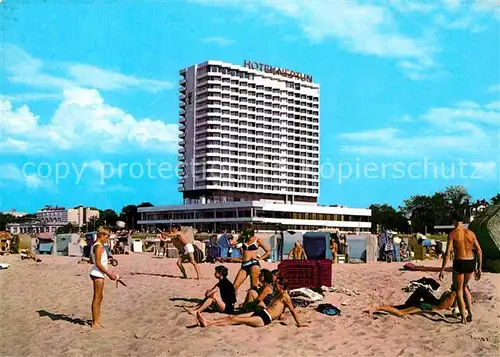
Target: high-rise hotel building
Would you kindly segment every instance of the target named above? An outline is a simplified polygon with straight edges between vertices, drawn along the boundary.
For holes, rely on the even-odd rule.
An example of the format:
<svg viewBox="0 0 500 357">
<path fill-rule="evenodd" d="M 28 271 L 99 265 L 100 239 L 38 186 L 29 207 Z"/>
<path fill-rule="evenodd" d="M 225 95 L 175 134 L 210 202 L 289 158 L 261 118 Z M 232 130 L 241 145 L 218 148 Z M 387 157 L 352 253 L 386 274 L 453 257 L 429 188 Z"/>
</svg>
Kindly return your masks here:
<svg viewBox="0 0 500 357">
<path fill-rule="evenodd" d="M 179 146 L 180 176 L 178 189 L 183 193 L 183 205 L 140 208 L 141 217 L 140 224 L 149 228 L 159 225 L 177 223 L 208 230 L 239 229 L 246 223 L 253 223 L 259 230 L 272 230 L 279 224 L 294 230 L 311 230 L 323 228 L 332 228 L 348 231 L 365 231 L 370 229 L 371 210 L 318 205 L 319 187 L 319 86 L 310 75 L 251 61 L 244 61 L 243 66 L 217 61 L 209 61 L 180 70 L 179 117 Z"/>
<path fill-rule="evenodd" d="M 319 192 L 319 85 L 313 82 L 310 76 L 280 69 L 245 60 L 244 67 L 217 61 L 209 61 L 180 71 L 180 138 L 179 159 L 182 163 L 179 190 L 183 192 L 184 203 L 202 203 L 244 201 L 267 199 L 285 203 L 304 202 L 316 202 Z"/>
</svg>

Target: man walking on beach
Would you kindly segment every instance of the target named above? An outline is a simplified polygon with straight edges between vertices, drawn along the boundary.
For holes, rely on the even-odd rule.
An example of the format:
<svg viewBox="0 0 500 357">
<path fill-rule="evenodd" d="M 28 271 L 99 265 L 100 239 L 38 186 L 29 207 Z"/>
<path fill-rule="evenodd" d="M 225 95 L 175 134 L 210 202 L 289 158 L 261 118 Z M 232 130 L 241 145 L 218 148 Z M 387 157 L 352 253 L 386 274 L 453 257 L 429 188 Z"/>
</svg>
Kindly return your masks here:
<svg viewBox="0 0 500 357">
<path fill-rule="evenodd" d="M 457 294 L 458 305 L 460 310 L 462 323 L 465 324 L 472 321 L 472 311 L 471 296 L 470 292 L 467 288 L 468 283 L 474 271 L 476 280 L 481 279 L 482 269 L 482 251 L 480 246 L 474 233 L 463 226 L 461 218 L 455 216 L 454 221 L 455 229 L 449 234 L 447 244 L 446 252 L 443 259 L 442 268 L 438 278 L 442 280 L 444 273 L 452 248 L 454 253 L 453 268 L 453 284 Z M 473 248 L 475 248 L 479 263 L 476 271 L 476 263 L 474 255 Z M 466 304 L 468 314 L 466 316 Z"/>
<path fill-rule="evenodd" d="M 199 272 L 199 268 L 194 257 L 194 248 L 193 244 L 189 242 L 185 231 L 182 231 L 179 225 L 176 224 L 172 226 L 170 233 L 160 232 L 165 236 L 171 238 L 172 242 L 179 252 L 179 258 L 177 264 L 183 276 L 183 278 L 187 278 L 187 274 L 185 269 L 183 265 L 183 261 L 188 260 L 193 266 L 196 272 L 197 278 L 195 279 L 199 280 L 200 276 Z"/>
</svg>

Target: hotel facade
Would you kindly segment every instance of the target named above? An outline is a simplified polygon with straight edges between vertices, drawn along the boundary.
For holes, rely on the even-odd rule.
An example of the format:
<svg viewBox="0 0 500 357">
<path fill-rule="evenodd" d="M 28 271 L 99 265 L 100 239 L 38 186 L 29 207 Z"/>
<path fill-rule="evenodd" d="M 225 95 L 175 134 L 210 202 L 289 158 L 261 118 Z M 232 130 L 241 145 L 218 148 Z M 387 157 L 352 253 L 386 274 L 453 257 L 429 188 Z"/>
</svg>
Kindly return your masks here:
<svg viewBox="0 0 500 357">
<path fill-rule="evenodd" d="M 179 152 L 180 169 L 178 190 L 182 192 L 184 205 L 140 208 L 141 219 L 139 223 L 146 227 L 176 223 L 194 226 L 202 230 L 240 229 L 246 223 L 254 223 L 259 230 L 273 231 L 276 225 L 280 224 L 291 230 L 311 230 L 325 228 L 354 231 L 365 231 L 370 229 L 371 210 L 365 209 L 352 209 L 336 206 L 318 206 L 317 201 L 319 194 L 319 86 L 309 75 L 256 62 L 244 61 L 243 66 L 216 61 L 208 61 L 180 71 Z"/>
</svg>

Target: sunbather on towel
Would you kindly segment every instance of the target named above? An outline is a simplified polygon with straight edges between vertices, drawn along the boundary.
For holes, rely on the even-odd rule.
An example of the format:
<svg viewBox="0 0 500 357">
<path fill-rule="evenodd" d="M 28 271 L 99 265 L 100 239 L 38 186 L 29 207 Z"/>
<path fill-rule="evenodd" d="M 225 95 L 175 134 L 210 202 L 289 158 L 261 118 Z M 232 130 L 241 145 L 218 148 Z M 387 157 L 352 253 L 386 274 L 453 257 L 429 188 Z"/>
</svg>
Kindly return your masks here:
<svg viewBox="0 0 500 357">
<path fill-rule="evenodd" d="M 404 305 L 394 306 L 380 306 L 370 311 L 370 315 L 377 312 L 386 312 L 395 315 L 399 317 L 407 315 L 416 314 L 421 312 L 445 310 L 451 307 L 457 297 L 456 292 L 452 285 L 451 290 L 446 292 L 438 299 L 423 287 L 418 288 L 407 300 Z"/>
<path fill-rule="evenodd" d="M 304 327 L 306 324 L 301 323 L 291 301 L 290 297 L 287 292 L 288 288 L 286 282 L 279 280 L 275 285 L 277 295 L 273 299 L 268 308 L 264 308 L 260 307 L 254 312 L 238 315 L 234 315 L 227 318 L 215 321 L 210 321 L 205 318 L 199 312 L 197 315 L 198 322 L 201 327 L 231 325 L 244 325 L 252 327 L 263 327 L 270 324 L 273 320 L 277 320 L 284 312 L 285 308 L 289 309 L 298 327 Z"/>
</svg>

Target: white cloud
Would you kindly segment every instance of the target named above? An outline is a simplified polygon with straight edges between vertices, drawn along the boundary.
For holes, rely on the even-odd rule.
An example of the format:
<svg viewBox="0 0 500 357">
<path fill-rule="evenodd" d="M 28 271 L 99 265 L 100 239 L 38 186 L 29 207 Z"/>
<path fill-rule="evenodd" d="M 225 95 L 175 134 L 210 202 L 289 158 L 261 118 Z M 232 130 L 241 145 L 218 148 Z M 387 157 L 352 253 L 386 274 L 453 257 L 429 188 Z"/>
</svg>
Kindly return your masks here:
<svg viewBox="0 0 500 357">
<path fill-rule="evenodd" d="M 446 155 L 453 157 L 460 155 L 486 159 L 493 158 L 498 151 L 496 134 L 500 128 L 500 111 L 491 109 L 497 105 L 497 102 L 482 106 L 471 101 L 465 101 L 454 107 L 433 108 L 411 122 L 411 127 L 406 131 L 404 127 L 398 128 L 389 128 L 351 133 L 346 133 L 339 135 L 344 141 L 342 149 L 347 152 L 352 152 L 375 156 L 381 155 L 394 156 Z"/>
<path fill-rule="evenodd" d="M 398 130 L 393 128 L 384 128 L 386 129 L 372 130 L 364 131 L 352 133 L 345 133 L 341 134 L 341 137 L 348 140 L 364 141 L 381 140 L 389 140 L 397 134 Z"/>
<path fill-rule="evenodd" d="M 462 5 L 462 0 L 441 0 L 445 8 L 449 11 L 454 12 L 458 10 L 459 10 Z"/>
<path fill-rule="evenodd" d="M 112 152 L 131 152 L 138 149 L 168 152 L 173 152 L 177 149 L 178 133 L 178 124 L 167 124 L 162 121 L 147 118 L 139 120 L 119 108 L 105 104 L 98 91 L 94 89 L 73 88 L 63 91 L 64 99 L 59 105 L 49 122 L 45 124 L 39 124 L 39 118 L 25 105 L 15 109 L 9 101 L 0 101 L 0 107 L 3 119 L 0 123 L 0 130 L 3 130 L 4 137 L 0 143 L 1 152 L 18 152 L 45 153 L 78 150 Z"/>
<path fill-rule="evenodd" d="M 154 92 L 172 88 L 171 82 L 139 78 L 85 64 L 73 64 L 63 63 L 61 67 L 64 69 L 65 73 L 50 73 L 46 65 L 39 59 L 32 56 L 19 47 L 9 44 L 5 44 L 0 50 L 0 56 L 3 62 L 3 66 L 10 82 L 41 88 L 55 88 L 64 90 L 79 87 L 91 87 L 103 90 L 121 90 L 129 88 L 134 88 Z"/>
<path fill-rule="evenodd" d="M 458 104 L 455 105 L 460 108 L 464 108 L 475 109 L 480 108 L 480 106 L 479 104 L 472 101 L 467 100 L 456 103 Z"/>
<path fill-rule="evenodd" d="M 389 8 L 371 4 L 355 2 L 333 1 L 284 1 L 261 0 L 253 2 L 252 10 L 259 9 L 265 16 L 269 16 L 269 9 L 280 15 L 295 20 L 307 37 L 313 41 L 318 42 L 331 38 L 339 40 L 346 48 L 354 52 L 363 53 L 384 57 L 389 57 L 425 61 L 431 58 L 436 49 L 433 43 L 427 38 L 414 38 L 404 34 L 399 30 L 397 22 Z M 244 7 L 245 1 L 225 1 L 221 0 L 209 1 L 195 1 L 207 5 L 230 6 Z"/>
<path fill-rule="evenodd" d="M 428 1 L 408 1 L 392 0 L 388 2 L 340 1 L 327 1 L 293 0 L 284 1 L 268 0 L 256 0 L 252 2 L 251 10 L 247 8 L 247 2 L 240 0 L 190 0 L 205 5 L 233 7 L 260 13 L 260 17 L 264 23 L 266 18 L 279 16 L 293 20 L 307 37 L 314 42 L 319 42 L 333 38 L 349 51 L 381 57 L 396 59 L 405 76 L 412 80 L 423 80 L 432 79 L 450 74 L 439 69 L 439 65 L 434 60 L 435 54 L 441 51 L 439 31 L 432 20 L 437 12 L 446 9 L 446 15 L 453 19 L 449 21 L 442 15 L 437 16 L 437 23 L 446 29 L 467 29 L 472 32 L 480 32 L 486 29 L 483 19 L 485 11 L 472 11 L 466 16 L 458 11 L 461 7 L 460 0 Z M 405 31 L 408 23 L 408 15 L 426 15 L 426 21 L 410 19 L 412 26 L 418 29 L 411 34 Z"/>
<path fill-rule="evenodd" d="M 99 160 L 95 160 L 93 161 L 84 163 L 84 166 L 87 167 L 93 171 L 94 173 L 102 176 L 104 173 L 109 176 L 113 176 L 115 172 L 114 165 L 110 164 L 112 163 L 104 162 Z"/>
<path fill-rule="evenodd" d="M 23 174 L 23 172 L 16 165 L 12 164 L 0 164 L 0 183 L 4 184 L 4 183 L 8 182 L 21 183 L 28 188 L 33 189 L 44 188 L 48 188 L 52 187 L 51 181 L 43 180 L 37 176 L 32 174 L 28 175 Z"/>
<path fill-rule="evenodd" d="M 98 185 L 90 186 L 90 190 L 96 193 L 110 193 L 114 192 L 131 193 L 135 192 L 135 190 L 127 186 L 118 184 L 114 184 L 116 185 Z"/>
<path fill-rule="evenodd" d="M 450 19 L 446 17 L 442 14 L 438 14 L 435 18 L 435 24 L 442 28 L 452 30 L 469 30 L 473 33 L 478 33 L 487 30 L 487 26 L 475 23 L 479 21 L 471 15 L 464 17 L 456 19 Z"/>
<path fill-rule="evenodd" d="M 486 108 L 490 109 L 491 110 L 500 110 L 500 99 L 499 101 L 495 101 L 490 103 L 487 105 L 486 104 Z"/>
<path fill-rule="evenodd" d="M 499 92 L 500 90 L 500 84 L 496 84 L 498 85 L 493 85 L 488 88 L 488 92 L 492 93 Z"/>
<path fill-rule="evenodd" d="M 102 69 L 94 66 L 79 64 L 69 66 L 68 72 L 73 79 L 81 86 L 86 86 L 96 88 L 102 90 L 118 90 L 126 88 L 137 88 L 152 92 L 157 92 L 163 90 L 172 88 L 173 86 L 170 82 L 138 78 L 107 70 Z"/>
<path fill-rule="evenodd" d="M 483 179 L 492 180 L 496 181 L 498 176 L 498 166 L 497 162 L 491 161 L 487 161 L 489 162 L 479 162 L 471 163 L 472 168 L 475 170 L 474 176 L 473 178 L 479 179 Z"/>
<path fill-rule="evenodd" d="M 394 8 L 401 12 L 406 13 L 413 12 L 424 13 L 428 13 L 434 11 L 437 7 L 435 3 L 433 2 L 414 1 L 389 0 L 390 5 Z"/>
<path fill-rule="evenodd" d="M 19 93 L 21 94 L 0 95 L 0 100 L 7 100 L 12 102 L 16 101 L 25 102 L 30 101 L 53 100 L 58 100 L 62 99 L 62 95 L 57 93 Z"/>
<path fill-rule="evenodd" d="M 218 36 L 210 36 L 212 37 L 207 37 L 202 39 L 202 42 L 206 44 L 215 44 L 223 47 L 231 45 L 234 43 L 234 40 L 228 39 L 224 37 Z"/>
</svg>

